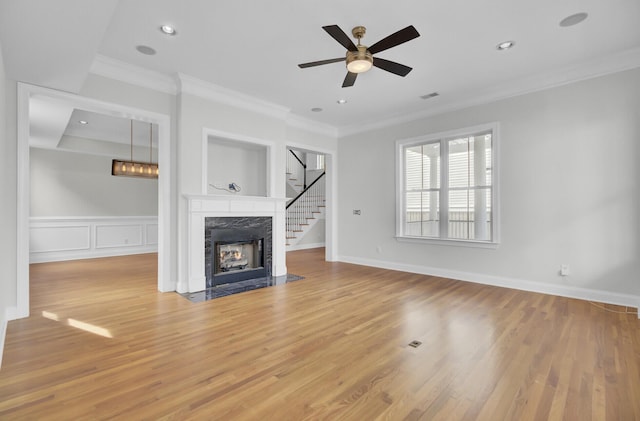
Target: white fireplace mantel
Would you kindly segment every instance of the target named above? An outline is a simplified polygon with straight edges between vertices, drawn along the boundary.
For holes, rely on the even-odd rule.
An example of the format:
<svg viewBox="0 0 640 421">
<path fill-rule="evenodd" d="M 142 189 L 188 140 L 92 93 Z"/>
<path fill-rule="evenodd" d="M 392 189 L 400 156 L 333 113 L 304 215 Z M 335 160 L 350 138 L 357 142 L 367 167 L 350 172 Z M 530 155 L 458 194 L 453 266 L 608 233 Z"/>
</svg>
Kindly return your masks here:
<svg viewBox="0 0 640 421">
<path fill-rule="evenodd" d="M 178 292 L 196 292 L 206 289 L 204 237 L 205 217 L 272 217 L 272 276 L 281 276 L 287 274 L 286 261 L 286 236 L 285 229 L 286 217 L 285 206 L 287 198 L 280 198 L 245 196 L 197 195 L 184 195 L 188 202 L 188 278 L 187 285 L 179 285 Z"/>
</svg>

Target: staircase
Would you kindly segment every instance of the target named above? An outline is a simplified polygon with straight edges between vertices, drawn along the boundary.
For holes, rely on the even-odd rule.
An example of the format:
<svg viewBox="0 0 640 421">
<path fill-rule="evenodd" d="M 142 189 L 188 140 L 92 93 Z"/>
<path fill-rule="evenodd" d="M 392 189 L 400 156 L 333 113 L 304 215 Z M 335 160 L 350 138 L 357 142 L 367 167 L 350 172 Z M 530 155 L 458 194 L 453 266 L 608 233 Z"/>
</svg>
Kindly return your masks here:
<svg viewBox="0 0 640 421">
<path fill-rule="evenodd" d="M 313 227 L 319 220 L 324 219 L 325 213 L 325 173 L 323 172 L 319 177 L 293 200 L 287 206 L 286 213 L 286 232 L 287 246 L 295 246 Z"/>
<path fill-rule="evenodd" d="M 295 197 L 286 205 L 286 247 L 294 247 L 309 233 L 318 222 L 325 219 L 325 174 L 324 170 L 307 171 L 305 163 L 298 157 L 294 151 L 290 150 L 291 154 L 287 162 L 287 197 Z M 307 185 L 307 178 L 312 179 L 311 183 Z M 324 233 L 321 240 L 324 244 Z"/>
</svg>

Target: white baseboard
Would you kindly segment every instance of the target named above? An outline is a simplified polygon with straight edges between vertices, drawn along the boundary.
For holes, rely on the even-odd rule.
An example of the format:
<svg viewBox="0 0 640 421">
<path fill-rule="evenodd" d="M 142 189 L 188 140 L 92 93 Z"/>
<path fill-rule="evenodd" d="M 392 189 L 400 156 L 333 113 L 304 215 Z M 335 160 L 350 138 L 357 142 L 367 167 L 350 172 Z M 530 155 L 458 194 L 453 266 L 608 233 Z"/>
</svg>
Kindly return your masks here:
<svg viewBox="0 0 640 421">
<path fill-rule="evenodd" d="M 304 250 L 307 249 L 318 248 L 325 247 L 325 243 L 323 242 L 321 243 L 300 244 L 299 244 L 288 246 L 286 247 L 286 251 Z"/>
<path fill-rule="evenodd" d="M 3 354 L 5 342 L 7 327 L 9 310 L 8 309 L 4 312 L 0 312 L 0 370 L 2 366 Z"/>
<path fill-rule="evenodd" d="M 7 307 L 4 312 L 0 312 L 0 367 L 1 369 L 3 358 L 3 354 L 7 329 L 8 321 L 19 319 L 18 314 L 17 307 Z"/>
<path fill-rule="evenodd" d="M 25 317 L 18 314 L 18 310 L 17 307 L 13 306 L 14 307 L 9 307 L 6 309 L 5 316 L 5 320 L 8 321 L 16 320 L 20 318 Z"/>
<path fill-rule="evenodd" d="M 339 256 L 338 261 L 367 266 L 412 273 L 434 276 L 457 280 L 526 291 L 559 296 L 616 305 L 640 308 L 640 296 L 571 286 L 556 285 L 518 279 L 508 278 L 474 273 L 422 266 L 348 256 Z"/>
</svg>

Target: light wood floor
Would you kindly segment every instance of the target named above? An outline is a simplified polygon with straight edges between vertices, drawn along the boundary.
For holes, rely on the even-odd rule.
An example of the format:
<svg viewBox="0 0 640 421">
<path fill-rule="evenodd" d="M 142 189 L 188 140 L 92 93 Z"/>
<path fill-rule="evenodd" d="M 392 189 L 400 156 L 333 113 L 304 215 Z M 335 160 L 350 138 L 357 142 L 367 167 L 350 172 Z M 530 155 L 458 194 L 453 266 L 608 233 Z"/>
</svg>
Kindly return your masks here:
<svg viewBox="0 0 640 421">
<path fill-rule="evenodd" d="M 194 304 L 177 294 L 156 292 L 156 255 L 150 255 L 31 265 L 31 318 L 9 322 L 3 365 L 0 374 L 0 420 L 169 419 L 236 420 L 376 420 L 640 420 L 640 323 L 636 315 L 612 313 L 582 301 L 346 264 L 323 263 L 321 249 L 288 253 L 289 272 L 307 277 L 301 281 Z M 416 349 L 406 345 L 415 339 L 423 343 Z"/>
</svg>

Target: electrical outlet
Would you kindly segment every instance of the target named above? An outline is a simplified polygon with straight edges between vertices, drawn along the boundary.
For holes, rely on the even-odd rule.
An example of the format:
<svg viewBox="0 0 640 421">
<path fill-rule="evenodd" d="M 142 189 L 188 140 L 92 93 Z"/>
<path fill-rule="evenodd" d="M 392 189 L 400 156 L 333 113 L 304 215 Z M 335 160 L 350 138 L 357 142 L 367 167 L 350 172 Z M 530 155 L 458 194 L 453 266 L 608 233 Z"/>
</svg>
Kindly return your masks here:
<svg viewBox="0 0 640 421">
<path fill-rule="evenodd" d="M 560 271 L 560 275 L 563 276 L 569 276 L 570 272 L 570 269 L 568 264 L 561 264 Z"/>
</svg>

